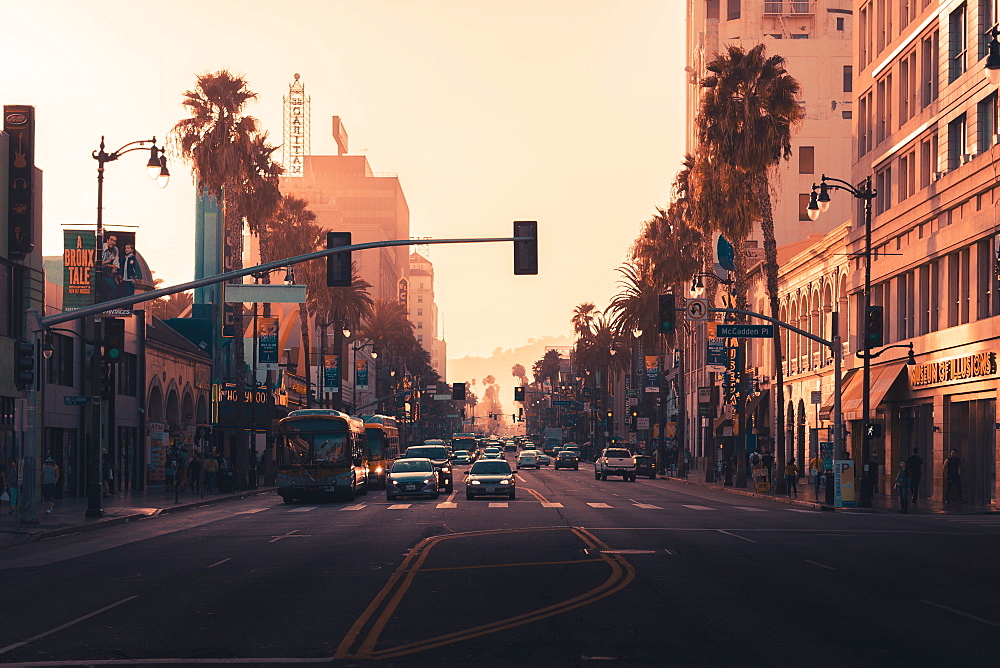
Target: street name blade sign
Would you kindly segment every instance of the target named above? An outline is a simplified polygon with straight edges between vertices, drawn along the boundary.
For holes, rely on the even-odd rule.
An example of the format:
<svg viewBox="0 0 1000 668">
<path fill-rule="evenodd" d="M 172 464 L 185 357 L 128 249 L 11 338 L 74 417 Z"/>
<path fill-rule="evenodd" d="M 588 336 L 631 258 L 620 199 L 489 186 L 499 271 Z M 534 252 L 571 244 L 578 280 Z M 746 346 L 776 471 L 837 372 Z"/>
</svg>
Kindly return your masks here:
<svg viewBox="0 0 1000 668">
<path fill-rule="evenodd" d="M 774 326 L 769 324 L 763 325 L 716 324 L 715 329 L 715 338 L 773 338 L 774 334 Z"/>
</svg>

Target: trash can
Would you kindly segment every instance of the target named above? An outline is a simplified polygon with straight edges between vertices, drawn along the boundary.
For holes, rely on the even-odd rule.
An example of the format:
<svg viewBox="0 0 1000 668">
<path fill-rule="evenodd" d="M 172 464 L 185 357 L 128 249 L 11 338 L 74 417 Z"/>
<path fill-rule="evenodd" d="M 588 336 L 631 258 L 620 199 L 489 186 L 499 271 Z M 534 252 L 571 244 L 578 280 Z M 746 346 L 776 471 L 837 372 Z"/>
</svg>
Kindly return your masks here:
<svg viewBox="0 0 1000 668">
<path fill-rule="evenodd" d="M 218 489 L 220 493 L 232 493 L 234 490 L 234 472 L 232 468 L 220 468 L 218 471 Z"/>
</svg>

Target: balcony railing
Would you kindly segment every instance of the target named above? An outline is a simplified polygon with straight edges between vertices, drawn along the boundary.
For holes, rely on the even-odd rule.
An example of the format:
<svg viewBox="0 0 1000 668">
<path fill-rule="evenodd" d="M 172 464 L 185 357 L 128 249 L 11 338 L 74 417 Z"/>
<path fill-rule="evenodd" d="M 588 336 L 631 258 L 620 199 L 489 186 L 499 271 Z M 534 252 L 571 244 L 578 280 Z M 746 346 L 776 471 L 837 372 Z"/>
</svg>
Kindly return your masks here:
<svg viewBox="0 0 1000 668">
<path fill-rule="evenodd" d="M 792 15 L 815 14 L 815 0 L 766 0 L 764 3 L 764 13 L 775 15 Z"/>
</svg>

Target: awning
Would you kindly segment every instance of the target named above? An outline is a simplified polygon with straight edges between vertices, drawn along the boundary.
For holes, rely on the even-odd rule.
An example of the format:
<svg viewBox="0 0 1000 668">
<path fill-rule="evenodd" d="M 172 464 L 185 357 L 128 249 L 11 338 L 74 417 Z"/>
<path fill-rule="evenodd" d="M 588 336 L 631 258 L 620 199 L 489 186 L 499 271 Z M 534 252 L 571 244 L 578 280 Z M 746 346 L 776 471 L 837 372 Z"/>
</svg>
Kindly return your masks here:
<svg viewBox="0 0 1000 668">
<path fill-rule="evenodd" d="M 863 369 L 859 368 L 850 370 L 843 383 L 841 406 L 844 420 L 863 420 L 863 400 L 864 396 L 863 377 Z M 872 367 L 870 381 L 870 405 L 873 409 L 879 406 L 892 387 L 906 365 L 904 361 Z M 829 416 L 832 411 L 832 396 L 829 408 L 824 404 L 823 408 Z"/>
<path fill-rule="evenodd" d="M 853 385 L 857 376 L 857 398 L 861 397 L 860 391 L 861 369 L 850 369 L 844 374 L 841 385 L 842 401 L 846 400 Z M 834 395 L 831 391 L 825 400 L 822 404 L 819 413 L 820 420 L 832 420 L 832 416 L 834 403 Z"/>
<path fill-rule="evenodd" d="M 753 415 L 759 406 L 769 395 L 769 390 L 765 390 L 757 395 L 749 399 L 744 410 L 744 416 L 748 418 Z"/>
</svg>

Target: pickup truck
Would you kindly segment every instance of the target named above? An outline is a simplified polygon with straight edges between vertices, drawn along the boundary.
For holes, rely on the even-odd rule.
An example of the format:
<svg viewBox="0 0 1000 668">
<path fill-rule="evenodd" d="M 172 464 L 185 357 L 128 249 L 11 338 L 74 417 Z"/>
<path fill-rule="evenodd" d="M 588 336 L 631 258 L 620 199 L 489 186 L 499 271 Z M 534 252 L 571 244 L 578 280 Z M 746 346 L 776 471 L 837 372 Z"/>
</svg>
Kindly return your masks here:
<svg viewBox="0 0 1000 668">
<path fill-rule="evenodd" d="M 595 480 L 606 480 L 608 475 L 621 475 L 625 481 L 636 482 L 636 464 L 630 451 L 622 448 L 606 448 L 595 462 Z"/>
</svg>

